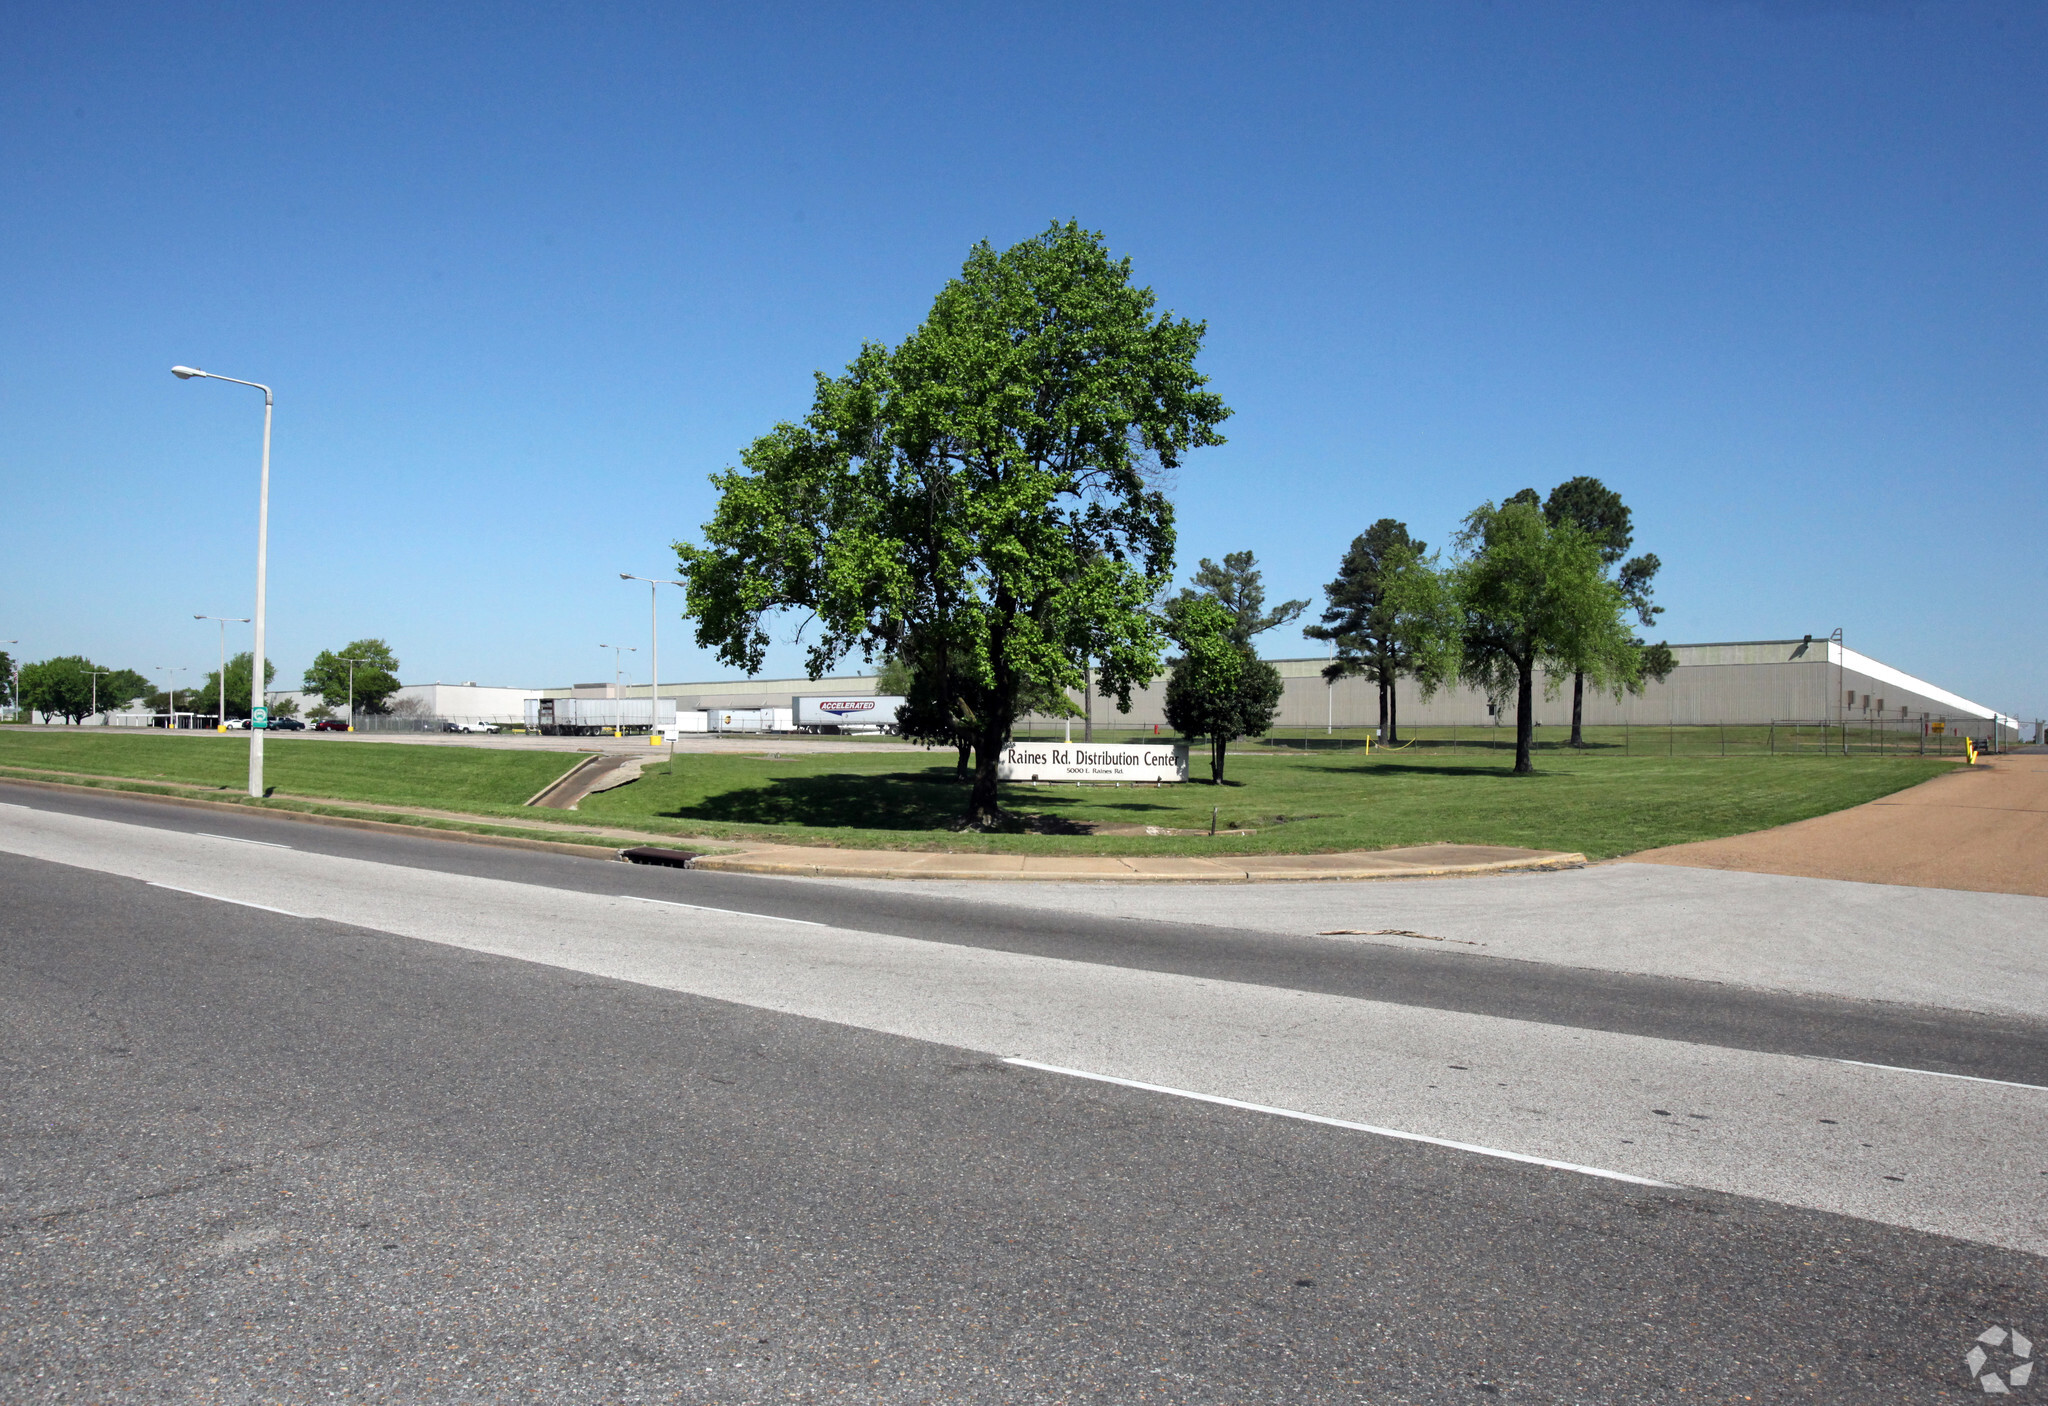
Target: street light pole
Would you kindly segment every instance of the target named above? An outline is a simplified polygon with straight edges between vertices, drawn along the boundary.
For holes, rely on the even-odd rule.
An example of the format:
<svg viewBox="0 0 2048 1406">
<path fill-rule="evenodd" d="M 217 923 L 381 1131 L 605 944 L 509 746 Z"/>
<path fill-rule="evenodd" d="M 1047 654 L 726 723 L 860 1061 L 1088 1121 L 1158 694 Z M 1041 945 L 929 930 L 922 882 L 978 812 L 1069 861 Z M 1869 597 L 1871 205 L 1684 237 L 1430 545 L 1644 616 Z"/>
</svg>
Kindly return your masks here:
<svg viewBox="0 0 2048 1406">
<path fill-rule="evenodd" d="M 156 668 L 165 673 L 167 681 L 167 697 L 168 701 L 167 722 L 167 730 L 176 730 L 175 685 L 175 673 L 185 671 L 185 666 L 171 666 L 157 665 Z"/>
<path fill-rule="evenodd" d="M 621 669 L 620 660 L 621 652 L 637 652 L 636 648 L 612 644 L 600 643 L 599 648 L 610 648 L 614 650 L 615 657 L 614 700 L 623 702 L 621 683 Z M 623 709 L 615 711 L 614 735 L 619 737 L 623 737 Z"/>
<path fill-rule="evenodd" d="M 85 670 L 92 678 L 91 713 L 96 716 L 99 712 L 97 705 L 97 677 L 108 675 L 115 671 L 107 670 Z"/>
<path fill-rule="evenodd" d="M 225 732 L 225 692 L 226 688 L 225 665 L 225 623 L 249 623 L 249 617 L 217 617 L 195 614 L 194 620 L 213 620 L 220 623 L 220 672 L 218 676 L 218 712 L 217 731 Z M 252 715 L 253 717 L 254 695 L 257 686 L 253 680 L 253 662 L 252 665 Z"/>
<path fill-rule="evenodd" d="M 682 587 L 683 582 L 667 579 L 645 578 L 627 573 L 620 573 L 620 579 L 641 581 L 650 585 L 650 743 L 658 746 L 659 736 L 658 713 L 658 588 L 662 583 Z"/>
<path fill-rule="evenodd" d="M 259 799 L 264 793 L 263 777 L 264 737 L 268 720 L 267 699 L 261 676 L 265 666 L 267 554 L 267 530 L 273 402 L 270 386 L 174 365 L 171 373 L 183 380 L 198 378 L 217 379 L 262 390 L 264 398 L 264 421 L 261 464 L 255 609 L 253 613 L 252 706 L 249 770 L 249 794 Z M 260 693 L 266 701 L 262 705 L 254 701 Z"/>
<path fill-rule="evenodd" d="M 369 663 L 374 661 L 360 657 L 340 657 L 339 661 L 348 664 L 347 723 L 347 730 L 352 733 L 354 729 L 353 694 L 353 671 L 356 663 Z"/>
<path fill-rule="evenodd" d="M 1830 634 L 1830 642 L 1834 647 L 1838 668 L 1838 682 L 1833 696 L 1837 712 L 1842 754 L 1846 756 L 1849 752 L 1846 731 L 1846 700 L 1844 694 L 1846 667 L 1846 653 L 1843 628 L 1838 627 Z"/>
</svg>

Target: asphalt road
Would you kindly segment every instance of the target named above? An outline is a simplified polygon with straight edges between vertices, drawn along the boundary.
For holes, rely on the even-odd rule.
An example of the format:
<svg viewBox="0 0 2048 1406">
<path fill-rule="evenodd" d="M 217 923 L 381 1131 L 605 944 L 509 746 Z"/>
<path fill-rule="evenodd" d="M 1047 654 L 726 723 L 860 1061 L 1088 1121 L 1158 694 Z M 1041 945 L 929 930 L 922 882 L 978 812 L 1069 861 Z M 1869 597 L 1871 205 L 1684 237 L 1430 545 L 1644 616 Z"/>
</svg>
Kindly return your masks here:
<svg viewBox="0 0 2048 1406">
<path fill-rule="evenodd" d="M 667 899 L 942 943 L 1758 1051 L 1847 1059 L 2048 1086 L 2048 1022 L 1899 1002 L 1862 1001 L 1438 950 L 1407 950 L 1382 944 L 1343 943 L 1216 922 L 1164 921 L 974 899 L 960 885 L 820 883 L 626 864 L 325 826 L 252 814 L 194 810 L 132 799 L 0 785 L 0 799 L 17 805 L 189 834 L 217 834 L 359 860 L 598 894 Z M 1223 899 L 1198 890 L 1192 902 L 1214 909 Z M 1270 889 L 1258 899 L 1278 907 L 1290 896 Z"/>
<path fill-rule="evenodd" d="M 875 1026 L 975 1030 L 960 972 L 971 966 L 1006 991 L 1042 981 L 1056 999 L 1019 1007 L 1037 1027 L 1101 1025 L 1086 989 L 1131 1015 L 1119 1038 L 1163 1049 L 1142 1007 L 1168 993 L 1192 1043 L 1155 1061 L 1179 1088 L 1278 1077 L 1241 1048 L 1205 1067 L 1200 1051 L 1262 1002 L 1309 1021 L 1336 1011 L 1505 1048 L 1539 1065 L 1565 1044 L 1684 1056 L 1725 1099 L 1797 1095 L 1792 1080 L 1834 1079 L 1824 1062 L 1497 1014 L 1352 992 L 1184 969 L 1147 933 L 1116 963 L 1114 923 L 1055 953 L 1060 924 L 976 911 L 954 930 L 873 937 L 889 905 L 830 914 L 812 884 L 778 885 L 119 803 L 144 813 L 138 830 L 65 830 L 191 867 L 222 893 L 236 853 L 279 908 L 323 898 L 378 915 L 352 882 L 384 892 L 390 912 L 359 926 L 222 902 L 83 865 L 0 853 L 0 1224 L 0 1376 L 18 1401 L 1613 1401 L 1923 1401 L 1981 1397 L 1962 1355 L 1993 1324 L 2048 1332 L 2048 1277 L 2035 1254 L 1753 1196 L 1647 1187 L 1033 1070 L 992 1057 L 993 1039 L 934 1042 Z M 1898 1119 L 1926 1087 L 1955 1088 L 1966 1122 L 2028 1092 L 1849 1070 Z M 581 946 L 524 960 L 474 945 L 530 911 Z M 800 986 L 787 952 L 815 968 L 819 1019 L 760 1004 Z M 830 929 L 666 906 L 740 907 L 745 896 Z M 707 961 L 741 1000 L 674 989 Z M 654 962 L 630 982 L 585 968 Z M 907 898 L 896 925 L 939 920 Z M 891 1006 L 948 994 L 915 1020 Z M 54 793 L 6 797 L 57 815 Z M 1271 960 L 1324 971 L 1309 949 Z M 624 934 L 602 950 L 584 920 Z M 1191 961 L 1226 960 L 1218 940 Z"/>
</svg>

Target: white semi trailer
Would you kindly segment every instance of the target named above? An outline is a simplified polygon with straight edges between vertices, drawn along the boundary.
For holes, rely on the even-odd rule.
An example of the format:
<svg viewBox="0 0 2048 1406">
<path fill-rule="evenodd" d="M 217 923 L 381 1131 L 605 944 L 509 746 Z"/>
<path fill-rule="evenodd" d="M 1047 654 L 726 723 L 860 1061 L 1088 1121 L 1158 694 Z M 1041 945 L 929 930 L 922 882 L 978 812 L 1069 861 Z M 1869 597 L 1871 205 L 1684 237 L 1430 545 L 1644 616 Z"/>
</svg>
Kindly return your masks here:
<svg viewBox="0 0 2048 1406">
<path fill-rule="evenodd" d="M 651 717 L 649 699 L 597 699 L 566 697 L 525 699 L 526 726 L 528 730 L 548 735 L 597 735 L 617 732 L 628 734 L 649 732 L 653 726 L 673 727 L 676 720 L 676 702 L 672 699 L 659 699 L 658 719 Z"/>
<path fill-rule="evenodd" d="M 869 733 L 895 730 L 898 712 L 907 700 L 901 696 L 879 696 L 857 697 L 820 695 L 793 697 L 791 711 L 796 729 L 802 731 L 828 733 Z"/>
</svg>

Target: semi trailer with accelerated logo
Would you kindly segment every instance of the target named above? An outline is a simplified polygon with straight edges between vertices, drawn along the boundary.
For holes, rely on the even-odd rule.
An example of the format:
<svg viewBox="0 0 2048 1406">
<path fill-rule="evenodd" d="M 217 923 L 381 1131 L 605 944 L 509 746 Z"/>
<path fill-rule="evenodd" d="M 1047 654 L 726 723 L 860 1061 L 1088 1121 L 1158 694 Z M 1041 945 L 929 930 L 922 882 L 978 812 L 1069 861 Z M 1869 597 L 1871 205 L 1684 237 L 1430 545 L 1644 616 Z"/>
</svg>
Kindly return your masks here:
<svg viewBox="0 0 2048 1406">
<path fill-rule="evenodd" d="M 901 696 L 875 696 L 857 697 L 822 695 L 801 696 L 792 699 L 792 714 L 794 725 L 800 731 L 827 733 L 860 733 L 895 732 L 898 711 L 907 700 Z"/>
</svg>

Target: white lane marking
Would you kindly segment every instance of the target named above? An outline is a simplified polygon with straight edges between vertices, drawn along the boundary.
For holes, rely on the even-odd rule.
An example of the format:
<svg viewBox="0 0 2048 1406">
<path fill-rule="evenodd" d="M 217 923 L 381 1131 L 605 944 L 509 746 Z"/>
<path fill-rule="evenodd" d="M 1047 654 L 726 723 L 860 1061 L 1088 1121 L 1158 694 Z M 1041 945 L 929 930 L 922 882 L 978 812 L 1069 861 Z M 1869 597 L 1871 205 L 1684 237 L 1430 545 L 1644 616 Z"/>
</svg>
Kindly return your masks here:
<svg viewBox="0 0 2048 1406">
<path fill-rule="evenodd" d="M 1834 1057 L 1832 1062 L 1861 1067 L 1977 1082 L 2044 1092 L 2048 1092 L 2047 1086 L 1903 1066 L 1896 1066 Z"/>
<path fill-rule="evenodd" d="M 831 925 L 821 923 L 744 910 L 734 910 L 644 897 L 636 895 L 617 895 L 618 898 L 719 914 L 748 917 L 809 926 L 826 927 Z"/>
<path fill-rule="evenodd" d="M 290 849 L 294 847 L 280 843 L 259 841 L 209 832 L 189 832 L 200 837 L 220 839 L 233 842 L 282 849 Z"/>
<path fill-rule="evenodd" d="M 1625 1173 L 1346 1120 L 1063 1067 L 1012 1056 L 1002 1061 L 1011 1065 L 1308 1122 L 1528 1164 L 1649 1187 L 1677 1189 L 1676 1184 Z"/>
<path fill-rule="evenodd" d="M 230 898 L 206 892 L 163 883 L 156 881 L 145 881 L 150 886 L 230 904 L 252 908 L 301 919 L 306 916 L 298 913 L 244 900 Z"/>
</svg>

